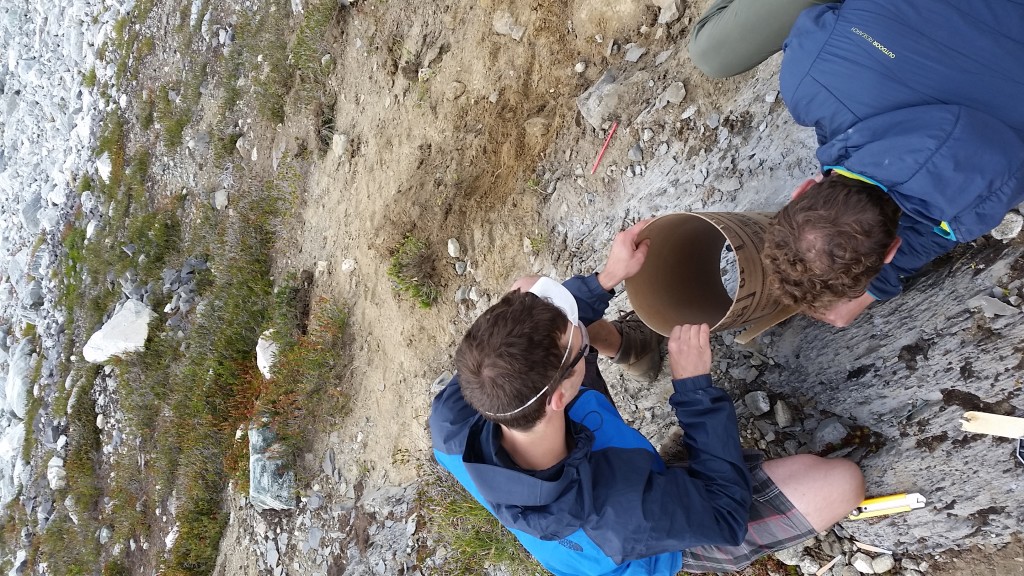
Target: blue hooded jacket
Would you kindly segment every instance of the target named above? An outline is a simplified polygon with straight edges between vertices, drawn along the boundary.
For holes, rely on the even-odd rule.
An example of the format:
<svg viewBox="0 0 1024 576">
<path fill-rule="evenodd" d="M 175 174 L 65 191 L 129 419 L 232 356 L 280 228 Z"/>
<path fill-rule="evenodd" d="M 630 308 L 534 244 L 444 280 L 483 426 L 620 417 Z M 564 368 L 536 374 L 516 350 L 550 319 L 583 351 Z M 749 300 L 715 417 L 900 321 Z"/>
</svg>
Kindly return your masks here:
<svg viewBox="0 0 1024 576">
<path fill-rule="evenodd" d="M 959 242 L 970 241 L 992 230 L 1012 207 L 1024 201 L 1024 1 L 1008 0 L 962 3 L 949 0 L 916 1 L 848 0 L 805 10 L 797 20 L 784 46 L 785 53 L 780 74 L 781 94 L 796 122 L 815 128 L 820 147 L 816 154 L 824 169 L 841 168 L 870 179 L 884 188 L 903 210 L 898 234 L 904 240 L 894 259 L 868 287 L 872 296 L 886 300 L 901 292 L 900 280 Z"/>
<path fill-rule="evenodd" d="M 688 469 L 667 467 L 651 444 L 636 430 L 627 425 L 603 393 L 584 387 L 566 410 L 568 429 L 575 443 L 566 459 L 550 469 L 534 473 L 518 468 L 501 446 L 501 427 L 486 420 L 464 400 L 457 375 L 434 399 L 429 421 L 435 458 L 551 572 L 560 576 L 673 576 L 682 568 L 682 549 L 707 544 L 738 545 L 745 538 L 751 500 L 751 480 L 740 449 L 735 412 L 729 395 L 712 385 L 710 375 L 673 381 L 674 394 L 668 399 L 685 431 L 684 441 L 690 461 Z M 582 323 L 589 324 L 602 317 L 611 295 L 601 287 L 594 276 L 572 278 L 564 284 L 576 298 Z"/>
</svg>

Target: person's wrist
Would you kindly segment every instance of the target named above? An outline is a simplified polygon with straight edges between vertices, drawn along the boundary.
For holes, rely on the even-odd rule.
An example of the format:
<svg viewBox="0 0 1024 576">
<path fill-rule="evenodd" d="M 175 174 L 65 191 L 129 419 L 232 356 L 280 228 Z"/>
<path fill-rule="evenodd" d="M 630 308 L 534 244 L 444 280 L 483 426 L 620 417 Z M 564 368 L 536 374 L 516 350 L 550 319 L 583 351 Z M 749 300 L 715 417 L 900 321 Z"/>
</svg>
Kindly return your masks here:
<svg viewBox="0 0 1024 576">
<path fill-rule="evenodd" d="M 612 291 L 624 279 L 619 275 L 611 273 L 605 270 L 595 273 L 599 284 L 607 291 Z"/>
<path fill-rule="evenodd" d="M 681 380 L 690 378 L 694 378 L 700 376 L 705 375 L 710 373 L 710 369 L 703 370 L 701 369 L 693 369 L 691 370 L 687 369 L 685 370 L 681 370 L 677 373 L 673 372 L 672 378 L 675 380 Z"/>
<path fill-rule="evenodd" d="M 699 375 L 680 378 L 673 377 L 672 381 L 672 385 L 675 392 L 691 392 L 708 388 L 714 385 L 710 373 L 699 374 Z"/>
</svg>

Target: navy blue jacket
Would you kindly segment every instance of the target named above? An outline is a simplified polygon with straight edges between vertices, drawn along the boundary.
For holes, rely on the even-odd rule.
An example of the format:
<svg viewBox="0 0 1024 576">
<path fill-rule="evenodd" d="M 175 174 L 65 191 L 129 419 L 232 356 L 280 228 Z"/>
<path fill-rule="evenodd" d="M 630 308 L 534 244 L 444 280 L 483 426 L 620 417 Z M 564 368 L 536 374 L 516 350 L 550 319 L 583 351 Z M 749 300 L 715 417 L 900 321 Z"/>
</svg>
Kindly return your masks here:
<svg viewBox="0 0 1024 576">
<path fill-rule="evenodd" d="M 706 544 L 738 545 L 745 537 L 751 498 L 751 481 L 742 457 L 733 403 L 726 393 L 712 385 L 710 375 L 673 381 L 674 392 L 669 400 L 685 432 L 684 439 L 690 460 L 690 468 L 667 468 L 653 446 L 636 430 L 627 425 L 603 393 L 584 387 L 566 410 L 567 424 L 575 444 L 567 458 L 549 470 L 534 472 L 519 469 L 501 446 L 501 427 L 486 420 L 463 400 L 457 374 L 433 401 L 430 422 L 435 458 L 554 575 L 599 576 L 675 575 L 681 569 L 683 549 Z M 575 295 L 583 324 L 591 324 L 603 315 L 611 295 L 591 276 L 570 278 L 564 285 Z"/>
<path fill-rule="evenodd" d="M 868 290 L 878 299 L 888 299 L 900 293 L 900 280 L 958 243 L 973 240 L 997 226 L 1008 210 L 1024 200 L 1024 4 L 1019 0 L 987 0 L 983 2 L 862 0 L 848 0 L 805 10 L 797 20 L 784 46 L 785 53 L 780 74 L 781 94 L 796 122 L 815 128 L 820 146 L 816 154 L 824 170 L 837 166 L 870 179 L 884 188 L 903 210 L 899 234 L 903 242 L 894 259 L 871 284 Z"/>
</svg>

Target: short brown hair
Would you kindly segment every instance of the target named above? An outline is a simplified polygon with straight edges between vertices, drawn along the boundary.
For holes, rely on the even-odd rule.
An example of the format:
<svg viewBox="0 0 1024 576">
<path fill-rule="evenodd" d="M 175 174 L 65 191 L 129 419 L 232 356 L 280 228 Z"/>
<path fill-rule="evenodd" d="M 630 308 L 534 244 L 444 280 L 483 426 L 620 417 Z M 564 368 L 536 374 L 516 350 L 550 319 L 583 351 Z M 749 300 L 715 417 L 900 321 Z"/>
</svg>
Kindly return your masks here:
<svg viewBox="0 0 1024 576">
<path fill-rule="evenodd" d="M 869 283 L 881 271 L 887 251 L 896 238 L 901 209 L 879 186 L 833 173 L 813 185 L 784 207 L 774 218 L 766 233 L 765 248 L 762 257 L 773 289 L 781 302 L 814 312 L 824 312 L 840 301 L 855 298 L 864 294 Z"/>
<path fill-rule="evenodd" d="M 517 290 L 507 294 L 476 320 L 462 340 L 456 352 L 455 361 L 463 395 L 467 402 L 488 419 L 515 429 L 530 429 L 543 417 L 546 403 L 555 388 L 553 381 L 558 375 L 564 355 L 562 339 L 568 328 L 568 319 L 558 307 L 532 293 Z M 486 413 L 503 414 L 519 409 L 540 392 L 544 385 L 551 385 L 543 396 L 524 409 L 508 416 L 491 416 Z"/>
</svg>

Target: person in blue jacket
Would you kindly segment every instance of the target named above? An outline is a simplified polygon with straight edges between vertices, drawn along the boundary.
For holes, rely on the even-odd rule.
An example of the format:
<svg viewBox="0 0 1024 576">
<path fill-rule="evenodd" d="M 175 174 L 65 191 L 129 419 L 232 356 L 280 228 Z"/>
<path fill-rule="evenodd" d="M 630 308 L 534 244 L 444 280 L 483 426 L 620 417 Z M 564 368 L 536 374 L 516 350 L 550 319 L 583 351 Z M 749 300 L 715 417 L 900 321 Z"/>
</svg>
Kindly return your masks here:
<svg viewBox="0 0 1024 576">
<path fill-rule="evenodd" d="M 791 202 L 779 214 L 766 239 L 765 262 L 783 299 L 836 326 L 847 326 L 874 301 L 891 299 L 901 293 L 903 280 L 958 243 L 974 240 L 997 226 L 1010 209 L 1024 201 L 1024 25 L 1024 4 L 1018 0 L 995 0 L 967 5 L 950 0 L 847 0 L 842 3 L 813 6 L 799 13 L 784 43 L 779 91 L 796 122 L 815 128 L 822 174 L 798 187 Z M 714 27 L 713 21 L 750 8 L 748 0 L 720 1 L 700 32 L 702 46 L 744 42 L 741 28 Z"/>
<path fill-rule="evenodd" d="M 597 367 L 597 354 L 614 355 L 604 341 L 589 339 L 587 327 L 600 321 L 618 284 L 638 271 L 645 257 L 648 244 L 635 245 L 644 221 L 616 235 L 606 266 L 597 274 L 575 277 L 561 284 L 547 277 L 525 277 L 473 324 L 458 347 L 455 360 L 458 372 L 433 401 L 430 424 L 435 458 L 550 571 L 557 575 L 674 575 L 681 569 L 692 572 L 740 570 L 761 555 L 799 543 L 844 517 L 863 500 L 863 476 L 854 462 L 805 454 L 763 462 L 759 453 L 741 450 L 732 398 L 711 383 L 709 326 L 676 326 L 668 344 L 672 381 L 671 405 L 684 432 L 681 442 L 689 461 L 667 465 L 648 440 L 622 420 Z"/>
</svg>

